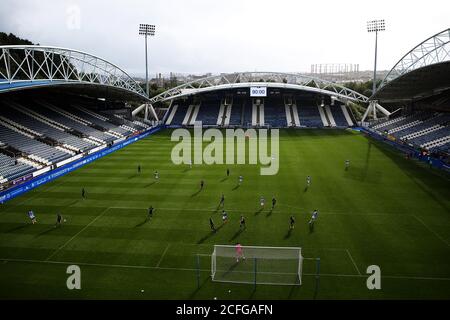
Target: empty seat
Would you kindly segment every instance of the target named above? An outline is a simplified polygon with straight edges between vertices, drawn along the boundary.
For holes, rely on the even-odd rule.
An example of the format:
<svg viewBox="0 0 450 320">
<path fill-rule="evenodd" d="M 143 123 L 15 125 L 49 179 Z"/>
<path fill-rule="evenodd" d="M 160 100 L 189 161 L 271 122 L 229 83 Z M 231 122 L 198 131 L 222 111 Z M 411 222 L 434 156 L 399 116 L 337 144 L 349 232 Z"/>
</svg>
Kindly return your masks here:
<svg viewBox="0 0 450 320">
<path fill-rule="evenodd" d="M 33 167 L 23 163 L 17 162 L 12 158 L 4 154 L 0 153 L 0 176 L 8 180 L 13 180 L 20 177 L 31 173 L 37 169 Z"/>
<path fill-rule="evenodd" d="M 30 155 L 36 156 L 40 158 L 38 161 L 42 159 L 50 163 L 58 162 L 70 157 L 70 154 L 66 153 L 44 143 L 40 142 L 0 124 L 0 140 L 5 143 L 20 151 Z"/>
<path fill-rule="evenodd" d="M 80 138 L 51 126 L 29 115 L 7 106 L 2 106 L 0 113 L 4 117 L 13 121 L 44 136 L 51 138 L 56 141 L 62 144 L 66 144 L 71 146 L 81 151 L 85 151 L 91 149 L 95 147 L 95 145 L 86 141 L 85 141 Z"/>
</svg>

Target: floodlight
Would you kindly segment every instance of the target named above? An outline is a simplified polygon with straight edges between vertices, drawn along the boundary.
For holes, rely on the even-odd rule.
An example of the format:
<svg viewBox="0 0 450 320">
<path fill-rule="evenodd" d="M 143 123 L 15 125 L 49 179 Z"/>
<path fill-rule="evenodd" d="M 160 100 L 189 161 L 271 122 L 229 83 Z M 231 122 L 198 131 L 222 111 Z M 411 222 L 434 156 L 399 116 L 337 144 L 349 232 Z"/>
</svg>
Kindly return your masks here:
<svg viewBox="0 0 450 320">
<path fill-rule="evenodd" d="M 376 88 L 376 77 L 377 57 L 377 40 L 378 32 L 383 31 L 385 31 L 385 20 L 383 19 L 378 19 L 380 20 L 375 20 L 367 21 L 367 31 L 370 32 L 375 32 L 376 36 L 375 37 L 375 58 L 374 67 L 373 86 L 373 90 L 372 94 L 375 94 Z"/>
<path fill-rule="evenodd" d="M 140 24 L 139 27 L 139 35 L 144 35 L 145 37 L 145 49 L 146 69 L 146 91 L 148 97 L 149 95 L 149 91 L 148 72 L 148 64 L 147 45 L 147 36 L 154 36 L 155 34 L 155 25 L 145 24 Z"/>
</svg>

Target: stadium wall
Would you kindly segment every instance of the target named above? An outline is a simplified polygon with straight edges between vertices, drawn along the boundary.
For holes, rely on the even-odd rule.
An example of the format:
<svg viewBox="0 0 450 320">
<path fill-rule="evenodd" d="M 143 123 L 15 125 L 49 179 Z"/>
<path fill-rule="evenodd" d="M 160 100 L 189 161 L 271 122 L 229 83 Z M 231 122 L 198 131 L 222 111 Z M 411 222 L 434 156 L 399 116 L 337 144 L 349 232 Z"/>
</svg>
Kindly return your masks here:
<svg viewBox="0 0 450 320">
<path fill-rule="evenodd" d="M 2 204 L 16 197 L 34 189 L 37 187 L 47 183 L 67 174 L 92 162 L 114 152 L 161 130 L 161 126 L 152 128 L 138 135 L 118 143 L 108 148 L 97 151 L 85 157 L 64 165 L 47 173 L 41 175 L 19 185 L 11 188 L 0 193 L 0 203 Z"/>
</svg>

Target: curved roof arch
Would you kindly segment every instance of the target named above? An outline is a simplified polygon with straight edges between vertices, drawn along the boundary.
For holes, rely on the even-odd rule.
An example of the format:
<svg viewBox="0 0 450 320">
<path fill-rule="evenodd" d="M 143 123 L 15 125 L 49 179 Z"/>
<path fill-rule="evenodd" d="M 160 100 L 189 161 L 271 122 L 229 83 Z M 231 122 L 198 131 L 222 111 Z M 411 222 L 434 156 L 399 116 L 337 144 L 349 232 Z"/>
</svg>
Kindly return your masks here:
<svg viewBox="0 0 450 320">
<path fill-rule="evenodd" d="M 450 28 L 448 28 L 426 39 L 416 46 L 402 57 L 388 73 L 379 86 L 377 92 L 374 96 L 375 98 L 378 92 L 389 85 L 393 81 L 405 76 L 410 73 L 423 68 L 445 63 L 450 62 Z"/>
<path fill-rule="evenodd" d="M 130 77 L 127 73 L 116 65 L 106 60 L 99 57 L 82 51 L 65 48 L 48 46 L 28 45 L 9 45 L 7 46 L 0 46 L 0 92 L 12 91 L 17 90 L 58 85 L 84 85 L 103 86 L 121 90 L 145 100 L 149 99 L 144 91 L 135 80 Z"/>
<path fill-rule="evenodd" d="M 159 102 L 176 99 L 185 96 L 211 91 L 234 88 L 239 88 L 252 86 L 262 86 L 303 90 L 307 91 L 336 96 L 342 99 L 367 103 L 369 99 L 365 96 L 338 84 L 320 79 L 300 74 L 294 73 L 264 72 L 244 72 L 240 73 L 235 73 L 212 76 L 192 81 L 168 90 L 150 99 L 150 103 L 154 104 Z"/>
</svg>

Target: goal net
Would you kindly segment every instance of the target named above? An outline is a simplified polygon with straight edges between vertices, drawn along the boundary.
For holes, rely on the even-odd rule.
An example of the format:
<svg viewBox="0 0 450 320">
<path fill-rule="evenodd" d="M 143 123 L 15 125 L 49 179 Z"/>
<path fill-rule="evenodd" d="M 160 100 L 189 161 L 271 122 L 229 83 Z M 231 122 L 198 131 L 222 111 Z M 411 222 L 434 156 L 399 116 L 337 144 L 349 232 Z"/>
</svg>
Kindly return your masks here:
<svg viewBox="0 0 450 320">
<path fill-rule="evenodd" d="M 251 246 L 242 246 L 240 252 L 236 246 L 226 245 L 215 245 L 214 250 L 211 256 L 211 277 L 213 281 L 238 283 L 261 284 L 284 285 L 301 285 L 301 279 L 303 259 L 300 247 L 273 247 Z"/>
</svg>

